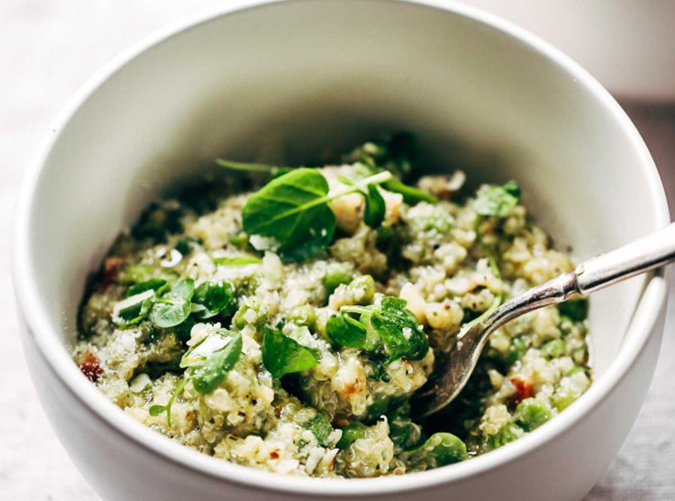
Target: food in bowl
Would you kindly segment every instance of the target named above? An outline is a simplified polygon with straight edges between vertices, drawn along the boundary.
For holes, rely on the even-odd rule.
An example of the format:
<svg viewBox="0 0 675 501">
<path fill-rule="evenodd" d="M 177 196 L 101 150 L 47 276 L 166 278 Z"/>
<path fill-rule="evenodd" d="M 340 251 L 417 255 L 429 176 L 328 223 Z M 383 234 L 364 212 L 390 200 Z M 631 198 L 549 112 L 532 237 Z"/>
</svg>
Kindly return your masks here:
<svg viewBox="0 0 675 501">
<path fill-rule="evenodd" d="M 465 173 L 421 176 L 414 185 L 406 184 L 417 172 L 413 136 L 400 132 L 382 140 L 367 142 L 343 157 L 343 164 L 299 169 L 219 161 L 223 167 L 238 172 L 189 188 L 179 197 L 150 205 L 133 228 L 119 236 L 91 282 L 81 307 L 78 342 L 72 355 L 85 375 L 130 416 L 182 444 L 218 458 L 274 472 L 321 477 L 369 477 L 420 471 L 454 463 L 494 450 L 536 429 L 567 407 L 589 387 L 592 378 L 587 344 L 586 301 L 581 299 L 528 314 L 495 331 L 470 382 L 442 418 L 419 423 L 411 417 L 410 399 L 426 384 L 434 368 L 434 350 L 451 348 L 460 327 L 492 311 L 504 300 L 574 267 L 568 256 L 552 247 L 549 237 L 528 218 L 517 182 L 482 186 L 470 197 L 464 192 Z"/>
</svg>

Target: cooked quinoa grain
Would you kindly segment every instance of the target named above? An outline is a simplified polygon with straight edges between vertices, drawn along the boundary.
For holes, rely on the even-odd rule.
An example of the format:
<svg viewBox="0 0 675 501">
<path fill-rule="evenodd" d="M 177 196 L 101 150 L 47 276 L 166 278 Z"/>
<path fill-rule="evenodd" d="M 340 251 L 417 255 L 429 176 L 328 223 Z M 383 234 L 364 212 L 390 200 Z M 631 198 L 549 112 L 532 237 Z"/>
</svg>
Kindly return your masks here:
<svg viewBox="0 0 675 501">
<path fill-rule="evenodd" d="M 370 477 L 419 471 L 458 462 L 508 444 L 551 420 L 588 389 L 592 376 L 588 360 L 585 299 L 532 312 L 500 328 L 492 336 L 470 383 L 442 417 L 423 425 L 410 419 L 410 397 L 425 384 L 434 368 L 434 350 L 451 347 L 460 328 L 495 305 L 574 267 L 568 256 L 552 248 L 548 235 L 533 223 L 521 202 L 516 184 L 482 186 L 474 196 L 463 193 L 464 173 L 425 176 L 409 187 L 387 174 L 388 170 L 405 180 L 413 163 L 405 134 L 390 140 L 366 143 L 345 157 L 345 164 L 293 173 L 308 187 L 344 195 L 312 206 L 323 215 L 301 240 L 265 227 L 265 220 L 256 220 L 261 233 L 250 233 L 253 209 L 270 190 L 292 178 L 282 172 L 263 189 L 244 175 L 228 176 L 149 207 L 132 230 L 119 235 L 83 300 L 79 322 L 79 340 L 72 355 L 86 377 L 131 417 L 186 446 L 227 461 L 279 473 L 320 477 Z"/>
</svg>

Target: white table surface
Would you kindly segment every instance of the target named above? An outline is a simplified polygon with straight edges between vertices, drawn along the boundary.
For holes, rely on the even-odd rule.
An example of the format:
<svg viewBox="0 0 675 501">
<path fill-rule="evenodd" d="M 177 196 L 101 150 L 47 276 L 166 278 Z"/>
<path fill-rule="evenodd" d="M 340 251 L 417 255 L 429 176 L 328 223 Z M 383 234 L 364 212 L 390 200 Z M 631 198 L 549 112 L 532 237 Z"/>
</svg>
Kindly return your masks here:
<svg viewBox="0 0 675 501">
<path fill-rule="evenodd" d="M 196 11 L 221 4 L 222 0 L 0 0 L 0 236 L 0 296 L 0 347 L 3 354 L 0 369 L 0 500 L 41 501 L 93 501 L 99 499 L 72 464 L 50 427 L 40 407 L 26 368 L 19 340 L 9 268 L 9 239 L 15 195 L 23 173 L 41 137 L 56 113 L 91 74 L 120 51 L 147 34 Z M 584 501 L 675 501 L 675 392 L 671 383 L 675 368 L 675 309 L 671 307 L 666 326 L 665 338 L 655 377 L 637 423 L 612 466 Z M 671 203 L 675 207 L 675 106 L 633 105 L 626 106 L 650 147 L 664 178 Z"/>
</svg>

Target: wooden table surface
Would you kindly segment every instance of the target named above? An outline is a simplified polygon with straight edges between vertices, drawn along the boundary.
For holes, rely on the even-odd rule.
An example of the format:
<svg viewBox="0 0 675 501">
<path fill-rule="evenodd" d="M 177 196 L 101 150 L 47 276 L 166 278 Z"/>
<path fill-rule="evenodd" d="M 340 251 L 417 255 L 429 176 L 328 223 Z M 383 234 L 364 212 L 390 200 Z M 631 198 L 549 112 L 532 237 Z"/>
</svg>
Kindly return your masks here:
<svg viewBox="0 0 675 501">
<path fill-rule="evenodd" d="M 26 368 L 19 340 L 9 265 L 9 246 L 14 200 L 21 179 L 39 141 L 57 112 L 92 73 L 120 51 L 147 34 L 196 11 L 221 4 L 222 0 L 35 0 L 1 0 L 0 5 L 0 234 L 5 236 L 0 241 L 0 337 L 3 355 L 0 372 L 0 500 L 94 501 L 99 499 L 72 464 L 50 427 L 40 407 Z M 609 471 L 584 501 L 673 501 L 675 497 L 675 396 L 671 382 L 675 369 L 675 308 L 670 308 L 664 342 L 654 381 L 635 427 Z M 664 180 L 673 207 L 675 203 L 675 106 L 624 104 L 651 148 Z"/>
</svg>

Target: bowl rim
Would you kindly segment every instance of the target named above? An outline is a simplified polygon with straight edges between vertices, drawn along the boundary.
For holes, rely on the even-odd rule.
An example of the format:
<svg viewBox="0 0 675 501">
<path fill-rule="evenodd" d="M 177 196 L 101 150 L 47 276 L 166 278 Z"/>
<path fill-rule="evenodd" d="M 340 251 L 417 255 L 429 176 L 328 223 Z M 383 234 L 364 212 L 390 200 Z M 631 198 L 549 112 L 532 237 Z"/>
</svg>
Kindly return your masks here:
<svg viewBox="0 0 675 501">
<path fill-rule="evenodd" d="M 73 396 L 110 432 L 165 461 L 212 479 L 264 491 L 279 491 L 297 495 L 367 496 L 427 488 L 468 478 L 499 467 L 541 447 L 567 432 L 593 410 L 595 406 L 607 398 L 614 388 L 626 375 L 646 345 L 655 328 L 659 314 L 666 304 L 667 294 L 663 271 L 657 272 L 648 283 L 636 309 L 639 313 L 633 319 L 617 356 L 601 378 L 565 412 L 538 430 L 503 448 L 455 465 L 406 475 L 352 480 L 297 477 L 272 473 L 238 465 L 208 456 L 188 448 L 132 419 L 110 401 L 82 375 L 58 337 L 57 330 L 49 322 L 31 264 L 31 213 L 35 191 L 47 159 L 62 130 L 81 106 L 114 74 L 142 54 L 169 39 L 219 18 L 280 3 L 284 0 L 233 0 L 227 4 L 203 12 L 166 27 L 138 42 L 110 61 L 83 86 L 51 126 L 26 174 L 17 202 L 14 223 L 12 249 L 12 272 L 19 316 L 26 328 L 21 330 L 24 336 L 30 336 L 53 373 Z M 508 36 L 550 61 L 579 82 L 605 109 L 620 126 L 640 157 L 639 168 L 648 181 L 655 226 L 661 227 L 670 223 L 669 210 L 661 180 L 653 160 L 637 129 L 617 102 L 586 70 L 553 46 L 517 25 L 476 8 L 451 0 L 376 0 L 380 2 L 403 3 L 453 14 Z M 313 0 L 285 0 L 285 4 L 307 2 Z M 29 304 L 31 315 L 25 314 Z"/>
</svg>

